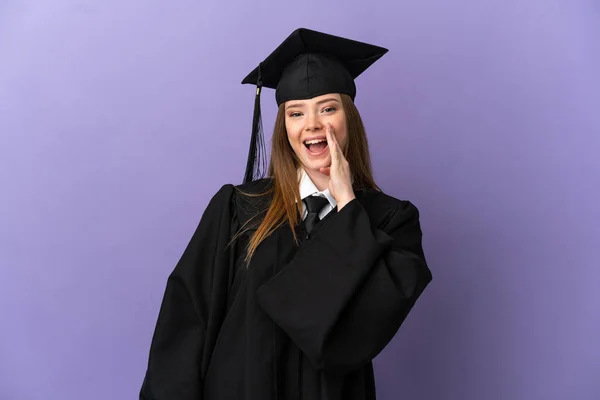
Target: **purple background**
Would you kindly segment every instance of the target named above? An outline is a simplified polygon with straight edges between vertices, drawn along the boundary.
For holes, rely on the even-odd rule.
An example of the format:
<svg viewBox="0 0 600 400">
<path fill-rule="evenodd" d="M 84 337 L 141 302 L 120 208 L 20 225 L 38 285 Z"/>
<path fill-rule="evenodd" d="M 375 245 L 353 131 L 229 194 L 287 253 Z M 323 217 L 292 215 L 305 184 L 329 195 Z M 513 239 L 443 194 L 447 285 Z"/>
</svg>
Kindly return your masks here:
<svg viewBox="0 0 600 400">
<path fill-rule="evenodd" d="M 0 400 L 136 399 L 145 369 L 149 345 L 166 279 L 188 241 L 210 197 L 223 184 L 242 180 L 250 129 L 254 88 L 238 82 L 296 27 L 304 26 L 379 44 L 392 51 L 358 80 L 358 104 L 368 129 L 377 181 L 391 195 L 412 200 L 421 210 L 425 248 L 435 278 L 400 331 L 376 361 L 379 399 L 447 399 L 451 400 L 560 399 L 592 400 L 600 398 L 600 254 L 600 6 L 597 1 L 549 0 L 251 1 L 62 0 L 46 1 L 1 0 L 0 15 Z M 263 100 L 266 133 L 271 133 L 275 108 L 274 93 L 268 90 Z"/>
</svg>

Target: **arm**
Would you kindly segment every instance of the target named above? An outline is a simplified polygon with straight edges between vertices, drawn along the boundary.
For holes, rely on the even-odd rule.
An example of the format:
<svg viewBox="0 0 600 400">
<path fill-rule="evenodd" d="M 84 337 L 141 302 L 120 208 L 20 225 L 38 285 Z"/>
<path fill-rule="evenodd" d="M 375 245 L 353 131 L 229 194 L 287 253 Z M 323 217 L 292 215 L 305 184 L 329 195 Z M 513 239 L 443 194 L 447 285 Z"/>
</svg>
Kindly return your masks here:
<svg viewBox="0 0 600 400">
<path fill-rule="evenodd" d="M 382 227 L 373 229 L 368 215 L 358 200 L 354 199 L 329 220 L 288 266 L 259 289 L 258 296 L 259 303 L 268 315 L 289 335 L 316 367 L 332 372 L 347 373 L 372 360 L 391 340 L 422 292 L 432 278 L 423 256 L 418 210 L 410 202 L 400 202 Z"/>
<path fill-rule="evenodd" d="M 226 279 L 222 279 L 220 271 L 228 268 L 217 268 L 227 261 L 226 249 L 229 238 L 230 202 L 233 187 L 225 185 L 211 200 L 195 232 L 178 263 L 168 279 L 151 344 L 147 369 L 140 393 L 140 400 L 202 400 L 201 380 L 203 365 L 205 363 L 204 348 L 211 343 L 210 331 L 217 318 L 210 311 L 223 296 L 217 295 L 223 290 L 222 286 Z"/>
</svg>

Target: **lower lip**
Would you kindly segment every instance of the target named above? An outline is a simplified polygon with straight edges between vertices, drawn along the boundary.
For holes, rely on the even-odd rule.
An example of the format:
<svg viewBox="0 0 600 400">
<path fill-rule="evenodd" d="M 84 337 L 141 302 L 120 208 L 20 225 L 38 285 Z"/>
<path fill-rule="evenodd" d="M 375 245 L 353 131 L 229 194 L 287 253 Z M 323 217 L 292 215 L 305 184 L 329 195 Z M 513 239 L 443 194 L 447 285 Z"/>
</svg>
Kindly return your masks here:
<svg viewBox="0 0 600 400">
<path fill-rule="evenodd" d="M 310 151 L 303 143 L 303 145 L 308 154 L 312 156 L 319 156 L 327 152 L 328 150 L 328 146 L 325 146 L 324 149 L 318 152 L 314 152 Z"/>
</svg>

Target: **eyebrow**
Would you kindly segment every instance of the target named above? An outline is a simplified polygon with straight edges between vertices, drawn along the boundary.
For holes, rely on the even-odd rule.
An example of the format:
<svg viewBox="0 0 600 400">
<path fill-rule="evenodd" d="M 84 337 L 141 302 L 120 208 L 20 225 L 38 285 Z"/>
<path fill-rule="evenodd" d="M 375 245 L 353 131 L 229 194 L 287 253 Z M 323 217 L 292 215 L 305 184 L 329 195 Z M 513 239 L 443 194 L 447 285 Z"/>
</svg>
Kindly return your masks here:
<svg viewBox="0 0 600 400">
<path fill-rule="evenodd" d="M 320 104 L 325 103 L 330 101 L 334 101 L 338 103 L 340 102 L 337 99 L 333 98 L 327 98 L 317 102 L 316 104 Z M 298 107 L 299 108 L 303 106 L 303 104 L 297 103 L 292 103 L 286 107 L 286 110 L 290 108 Z"/>
</svg>

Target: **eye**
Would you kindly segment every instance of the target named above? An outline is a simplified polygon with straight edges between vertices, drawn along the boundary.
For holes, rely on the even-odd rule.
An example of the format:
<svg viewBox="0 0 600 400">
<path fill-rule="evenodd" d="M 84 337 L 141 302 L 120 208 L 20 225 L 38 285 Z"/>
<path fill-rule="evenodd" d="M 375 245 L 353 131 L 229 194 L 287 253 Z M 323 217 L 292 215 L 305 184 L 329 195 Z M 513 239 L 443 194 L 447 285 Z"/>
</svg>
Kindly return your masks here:
<svg viewBox="0 0 600 400">
<path fill-rule="evenodd" d="M 291 112 L 289 116 L 293 118 L 298 117 L 302 115 L 300 112 Z"/>
<path fill-rule="evenodd" d="M 335 107 L 331 106 L 332 107 L 327 107 L 322 111 L 325 112 L 333 112 L 337 109 Z"/>
</svg>

